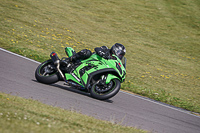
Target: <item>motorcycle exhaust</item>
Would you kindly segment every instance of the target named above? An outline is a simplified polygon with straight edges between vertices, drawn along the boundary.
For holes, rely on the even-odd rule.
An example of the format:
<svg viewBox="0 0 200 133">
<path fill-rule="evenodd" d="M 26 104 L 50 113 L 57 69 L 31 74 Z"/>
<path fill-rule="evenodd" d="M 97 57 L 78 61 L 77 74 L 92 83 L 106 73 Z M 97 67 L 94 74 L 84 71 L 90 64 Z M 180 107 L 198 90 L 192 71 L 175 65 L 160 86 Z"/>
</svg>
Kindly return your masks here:
<svg viewBox="0 0 200 133">
<path fill-rule="evenodd" d="M 51 58 L 54 64 L 56 65 L 57 69 L 64 81 L 66 81 L 66 80 L 63 74 L 60 69 L 60 60 L 56 53 L 54 52 L 53 51 L 50 55 Z"/>
<path fill-rule="evenodd" d="M 51 58 L 54 64 L 57 65 L 58 64 L 60 59 L 59 58 L 55 52 L 52 52 L 50 55 Z"/>
<path fill-rule="evenodd" d="M 63 74 L 60 69 L 60 60 L 59 60 L 57 65 L 57 69 L 64 81 L 66 81 L 66 80 Z"/>
<path fill-rule="evenodd" d="M 51 58 L 54 64 L 55 64 L 58 71 L 61 76 L 66 83 L 65 85 L 73 86 L 81 90 L 82 90 L 86 89 L 84 87 L 73 82 L 67 81 L 64 76 L 61 70 L 60 69 L 60 60 L 56 53 L 54 52 L 53 51 L 50 55 Z"/>
</svg>

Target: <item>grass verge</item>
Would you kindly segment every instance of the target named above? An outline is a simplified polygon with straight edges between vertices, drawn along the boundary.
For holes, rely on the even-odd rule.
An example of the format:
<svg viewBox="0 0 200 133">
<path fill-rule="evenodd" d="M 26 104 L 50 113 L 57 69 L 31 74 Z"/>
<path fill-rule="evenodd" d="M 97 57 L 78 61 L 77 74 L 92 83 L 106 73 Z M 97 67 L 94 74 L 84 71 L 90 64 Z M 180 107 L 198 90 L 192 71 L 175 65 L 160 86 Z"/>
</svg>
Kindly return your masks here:
<svg viewBox="0 0 200 133">
<path fill-rule="evenodd" d="M 143 133 L 147 132 L 142 130 L 129 127 L 125 127 L 118 124 L 113 124 L 109 122 L 95 119 L 91 117 L 80 114 L 73 111 L 67 111 L 63 109 L 46 105 L 34 100 L 28 99 L 24 99 L 19 97 L 8 95 L 9 94 L 0 93 L 0 127 L 0 131 L 4 133 L 20 133 L 35 132 L 40 133 L 38 132 L 45 133 L 43 132 L 53 133 L 58 132 L 56 133 L 70 132 L 79 133 L 77 132 L 87 133 L 91 133 L 95 132 L 96 133 L 109 132 L 138 133 Z"/>
</svg>

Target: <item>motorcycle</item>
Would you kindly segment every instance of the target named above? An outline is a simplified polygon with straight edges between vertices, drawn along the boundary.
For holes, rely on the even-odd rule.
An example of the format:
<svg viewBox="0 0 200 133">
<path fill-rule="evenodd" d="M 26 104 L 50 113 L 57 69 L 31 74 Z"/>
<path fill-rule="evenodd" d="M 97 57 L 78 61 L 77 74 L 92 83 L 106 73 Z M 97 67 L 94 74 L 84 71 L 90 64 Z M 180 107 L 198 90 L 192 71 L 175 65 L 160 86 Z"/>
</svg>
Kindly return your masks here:
<svg viewBox="0 0 200 133">
<path fill-rule="evenodd" d="M 40 64 L 37 68 L 35 72 L 35 76 L 38 82 L 40 82 L 46 84 L 51 84 L 64 80 L 66 85 L 70 86 L 76 89 L 90 93 L 91 97 L 101 100 L 105 100 L 110 98 L 116 95 L 119 91 L 122 83 L 124 82 L 126 73 L 126 60 L 125 56 L 121 61 L 116 55 L 113 54 L 114 59 L 105 59 L 95 53 L 94 53 L 88 58 L 84 60 L 79 60 L 74 63 L 73 62 L 69 63 L 65 63 L 64 61 L 65 57 L 61 59 L 59 59 L 59 58 L 55 52 L 51 52 L 50 57 L 52 58 Z M 74 49 L 70 47 L 65 47 L 65 51 L 69 58 L 73 55 Z M 70 72 L 69 68 L 71 68 Z"/>
</svg>

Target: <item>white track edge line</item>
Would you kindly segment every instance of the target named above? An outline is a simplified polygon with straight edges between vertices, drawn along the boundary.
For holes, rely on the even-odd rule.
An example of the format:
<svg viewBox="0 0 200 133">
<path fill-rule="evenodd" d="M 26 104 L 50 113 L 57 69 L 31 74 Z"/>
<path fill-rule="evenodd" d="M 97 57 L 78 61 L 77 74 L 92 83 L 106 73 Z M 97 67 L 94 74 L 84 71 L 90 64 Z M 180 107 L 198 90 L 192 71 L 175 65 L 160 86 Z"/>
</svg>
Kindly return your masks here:
<svg viewBox="0 0 200 133">
<path fill-rule="evenodd" d="M 119 92 L 121 92 L 131 96 L 133 96 L 143 100 L 151 102 L 165 107 L 178 111 L 184 113 L 194 116 L 200 118 L 200 116 L 193 114 L 191 114 L 196 112 L 189 111 L 178 107 L 176 107 L 172 105 L 168 105 L 168 104 L 153 100 L 154 99 L 150 99 L 145 97 L 132 94 L 127 92 L 121 91 Z"/>
<path fill-rule="evenodd" d="M 34 60 L 23 56 L 9 51 L 2 48 L 0 48 L 0 50 L 2 50 L 3 51 L 11 54 L 25 59 L 36 63 L 40 64 L 40 62 Z"/>
<path fill-rule="evenodd" d="M 192 114 L 191 115 L 191 111 L 184 110 L 184 108 L 182 111 L 181 107 L 179 110 L 178 107 L 170 107 L 170 105 L 165 105 L 163 102 L 163 104 L 159 102 L 154 101 L 150 99 L 142 97 L 143 96 L 138 96 L 127 92 L 121 91 L 119 91 L 125 94 L 129 94 L 128 95 L 136 97 L 141 99 L 147 101 L 160 105 L 171 109 L 176 110 L 180 112 L 188 114 L 196 117 L 200 118 L 200 116 L 199 116 Z M 30 61 L 35 62 L 35 63 L 40 64 L 40 62 L 34 60 L 23 56 L 9 51 L 2 48 L 0 48 L 0 50 L 1 50 L 10 54 L 23 58 Z"/>
</svg>

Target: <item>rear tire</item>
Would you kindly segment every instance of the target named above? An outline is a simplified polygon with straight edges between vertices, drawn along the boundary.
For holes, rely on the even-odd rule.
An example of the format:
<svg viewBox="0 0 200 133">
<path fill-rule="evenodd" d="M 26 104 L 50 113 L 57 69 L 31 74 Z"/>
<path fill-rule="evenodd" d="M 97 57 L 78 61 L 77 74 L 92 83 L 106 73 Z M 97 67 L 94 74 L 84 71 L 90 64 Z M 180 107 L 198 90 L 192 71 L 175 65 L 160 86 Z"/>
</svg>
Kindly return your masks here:
<svg viewBox="0 0 200 133">
<path fill-rule="evenodd" d="M 121 85 L 120 81 L 118 79 L 114 79 L 110 81 L 114 83 L 112 83 L 112 88 L 108 91 L 105 93 L 99 93 L 97 90 L 97 86 L 98 88 L 97 84 L 98 84 L 97 82 L 93 84 L 92 89 L 91 87 L 90 93 L 92 97 L 100 100 L 105 100 L 110 98 L 114 96 L 119 92 Z"/>
<path fill-rule="evenodd" d="M 47 69 L 47 65 L 48 66 L 52 67 L 51 66 L 55 68 L 55 67 L 51 59 L 49 60 L 48 60 L 40 64 L 37 68 L 35 72 L 35 77 L 39 83 L 40 82 L 46 84 L 52 84 L 59 81 L 60 78 L 58 77 L 60 77 L 58 71 L 56 69 Z M 48 70 L 48 73 L 45 72 L 46 69 L 46 71 Z"/>
</svg>

